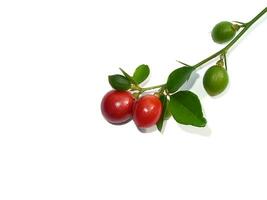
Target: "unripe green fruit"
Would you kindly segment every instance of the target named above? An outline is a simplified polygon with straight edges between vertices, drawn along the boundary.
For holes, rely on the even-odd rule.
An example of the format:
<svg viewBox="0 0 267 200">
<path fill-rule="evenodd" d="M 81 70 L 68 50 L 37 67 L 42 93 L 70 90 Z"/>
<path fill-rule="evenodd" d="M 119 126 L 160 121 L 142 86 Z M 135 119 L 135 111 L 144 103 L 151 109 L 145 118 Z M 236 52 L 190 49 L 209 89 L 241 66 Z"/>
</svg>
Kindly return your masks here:
<svg viewBox="0 0 267 200">
<path fill-rule="evenodd" d="M 210 67 L 206 72 L 203 79 L 203 84 L 205 89 L 210 96 L 215 96 L 223 92 L 227 86 L 229 81 L 228 74 L 225 68 L 222 67 L 217 65 L 213 65 L 215 66 Z"/>
<path fill-rule="evenodd" d="M 221 44 L 229 41 L 234 38 L 235 34 L 236 34 L 236 30 L 234 26 L 231 22 L 223 21 L 217 24 L 216 24 L 212 31 L 211 35 L 214 42 Z"/>
</svg>

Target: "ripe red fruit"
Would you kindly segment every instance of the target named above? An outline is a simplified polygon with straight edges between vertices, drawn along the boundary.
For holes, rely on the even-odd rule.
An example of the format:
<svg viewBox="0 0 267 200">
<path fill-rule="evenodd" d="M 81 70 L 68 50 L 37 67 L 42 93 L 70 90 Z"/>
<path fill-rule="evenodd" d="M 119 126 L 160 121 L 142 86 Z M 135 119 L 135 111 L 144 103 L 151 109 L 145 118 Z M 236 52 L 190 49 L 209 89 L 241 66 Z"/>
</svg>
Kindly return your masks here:
<svg viewBox="0 0 267 200">
<path fill-rule="evenodd" d="M 158 97 L 157 97 L 153 95 L 142 96 L 138 101 L 135 102 L 133 109 L 133 119 L 138 128 L 148 128 L 156 124 L 158 121 L 161 115 L 162 109 L 162 104 Z"/>
<path fill-rule="evenodd" d="M 134 98 L 130 92 L 126 91 L 119 91 L 113 90 L 109 92 L 103 97 L 101 104 L 101 110 L 103 115 L 108 122 L 115 124 L 120 124 L 125 122 L 131 119 L 132 115 L 132 107 L 134 102 Z"/>
</svg>

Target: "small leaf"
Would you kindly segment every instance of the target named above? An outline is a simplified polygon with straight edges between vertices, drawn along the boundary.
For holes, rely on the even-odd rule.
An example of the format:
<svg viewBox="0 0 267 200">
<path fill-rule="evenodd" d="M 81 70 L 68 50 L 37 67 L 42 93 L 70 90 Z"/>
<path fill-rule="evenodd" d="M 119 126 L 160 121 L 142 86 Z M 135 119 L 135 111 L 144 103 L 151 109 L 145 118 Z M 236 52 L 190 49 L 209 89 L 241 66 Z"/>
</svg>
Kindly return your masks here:
<svg viewBox="0 0 267 200">
<path fill-rule="evenodd" d="M 205 126 L 207 122 L 205 118 L 203 116 L 201 105 L 197 95 L 189 91 L 180 91 L 170 96 L 170 105 L 169 103 L 171 113 L 174 118 L 178 123 L 186 125 L 190 125 L 198 127 L 203 127 Z"/>
<path fill-rule="evenodd" d="M 150 66 L 146 65 L 143 64 L 136 68 L 132 78 L 139 84 L 146 80 L 149 75 L 150 71 L 149 67 Z"/>
<path fill-rule="evenodd" d="M 171 73 L 168 78 L 167 83 L 167 88 L 170 93 L 173 93 L 177 91 L 189 78 L 191 74 L 194 70 L 196 68 L 192 67 L 188 67 L 188 66 L 186 67 L 182 67 L 177 69 L 172 72 Z"/>
<path fill-rule="evenodd" d="M 123 74 L 132 84 L 137 85 L 137 82 L 127 73 L 121 68 L 119 68 L 120 70 Z"/>
<path fill-rule="evenodd" d="M 131 86 L 131 84 L 128 79 L 121 75 L 117 74 L 116 75 L 112 75 L 108 77 L 109 81 L 109 82 L 112 87 L 113 88 L 117 90 L 128 90 Z"/>
<path fill-rule="evenodd" d="M 163 125 L 165 120 L 167 120 L 167 115 L 169 115 L 168 105 L 169 103 L 167 97 L 165 95 L 161 95 L 160 98 L 162 105 L 163 108 L 160 119 L 159 120 L 157 123 L 157 127 L 160 132 L 162 131 Z"/>
</svg>

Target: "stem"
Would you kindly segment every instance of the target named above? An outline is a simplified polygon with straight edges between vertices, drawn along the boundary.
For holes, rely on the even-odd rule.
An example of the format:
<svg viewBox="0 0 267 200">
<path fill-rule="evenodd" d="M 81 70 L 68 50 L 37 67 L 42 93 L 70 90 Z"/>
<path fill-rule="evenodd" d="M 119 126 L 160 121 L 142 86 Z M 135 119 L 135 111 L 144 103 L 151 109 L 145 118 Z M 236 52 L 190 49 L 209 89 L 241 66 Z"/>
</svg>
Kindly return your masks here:
<svg viewBox="0 0 267 200">
<path fill-rule="evenodd" d="M 141 89 L 142 92 L 149 90 L 154 90 L 152 89 L 160 88 L 165 86 L 165 84 L 160 84 L 162 85 L 158 85 L 144 88 Z"/>
<path fill-rule="evenodd" d="M 194 65 L 195 68 L 197 68 L 211 60 L 222 54 L 226 53 L 241 37 L 255 22 L 267 12 L 267 7 L 264 9 L 250 21 L 247 23 L 245 25 L 241 32 L 237 35 L 236 36 L 231 42 L 222 49 L 215 53 L 205 59 Z"/>
<path fill-rule="evenodd" d="M 267 13 L 267 7 L 266 7 L 258 14 L 251 20 L 248 23 L 236 22 L 242 24 L 242 31 L 235 36 L 225 47 L 208 57 L 198 63 L 192 66 L 195 68 L 197 68 L 201 66 L 211 60 L 217 57 L 222 55 L 223 61 L 224 59 L 226 70 L 227 68 L 226 53 L 246 32 L 254 23 L 266 13 Z M 161 88 L 160 92 L 161 91 L 164 91 L 166 84 L 163 84 L 149 87 L 143 88 L 142 88 L 137 84 L 136 83 L 134 89 L 139 91 L 141 93 L 148 90 L 152 90 L 157 88 Z M 177 61 L 186 66 L 191 66 L 181 62 L 179 61 Z M 121 69 L 122 72 L 128 76 L 128 74 L 127 74 Z"/>
<path fill-rule="evenodd" d="M 225 54 L 224 52 L 223 56 L 225 68 L 227 70 L 228 69 L 227 64 L 226 52 Z"/>
</svg>

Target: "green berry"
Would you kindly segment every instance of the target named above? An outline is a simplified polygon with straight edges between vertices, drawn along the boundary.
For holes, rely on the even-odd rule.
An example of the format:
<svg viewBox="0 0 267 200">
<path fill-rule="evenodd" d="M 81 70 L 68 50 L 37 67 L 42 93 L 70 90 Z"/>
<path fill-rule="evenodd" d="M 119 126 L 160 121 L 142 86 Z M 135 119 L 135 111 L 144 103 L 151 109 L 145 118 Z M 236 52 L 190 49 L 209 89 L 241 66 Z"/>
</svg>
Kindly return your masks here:
<svg viewBox="0 0 267 200">
<path fill-rule="evenodd" d="M 214 42 L 221 44 L 229 41 L 235 37 L 236 31 L 235 26 L 230 22 L 224 21 L 215 25 L 215 26 L 212 31 L 211 35 Z"/>
<path fill-rule="evenodd" d="M 223 92 L 227 86 L 229 81 L 228 74 L 225 68 L 222 67 L 217 65 L 213 65 L 215 66 L 210 67 L 206 72 L 203 79 L 203 84 L 205 89 L 210 96 L 215 96 Z"/>
</svg>

